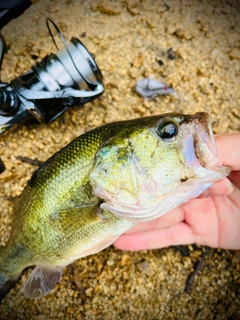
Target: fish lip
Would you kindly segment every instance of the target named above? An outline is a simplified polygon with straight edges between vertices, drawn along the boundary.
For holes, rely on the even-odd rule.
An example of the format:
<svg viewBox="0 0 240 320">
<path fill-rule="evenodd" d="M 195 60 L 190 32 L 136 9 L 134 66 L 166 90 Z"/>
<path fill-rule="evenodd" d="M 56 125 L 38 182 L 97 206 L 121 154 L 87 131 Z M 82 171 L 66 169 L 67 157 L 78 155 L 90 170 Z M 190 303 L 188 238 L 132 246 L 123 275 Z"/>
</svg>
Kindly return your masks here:
<svg viewBox="0 0 240 320">
<path fill-rule="evenodd" d="M 213 132 L 210 120 L 208 113 L 204 112 L 198 112 L 193 115 L 184 118 L 180 124 L 181 125 L 186 128 L 189 127 L 190 129 L 185 131 L 185 139 L 186 144 L 183 148 L 183 153 L 182 155 L 184 164 L 190 167 L 194 167 L 195 169 L 200 168 L 204 169 L 208 171 L 208 173 L 215 172 L 216 177 L 225 176 L 229 173 L 229 168 L 223 167 L 221 161 L 218 156 Z"/>
<path fill-rule="evenodd" d="M 220 161 L 217 155 L 217 151 L 212 128 L 209 118 L 209 115 L 204 112 L 200 112 L 193 115 L 193 120 L 195 125 L 195 129 L 193 134 L 193 138 L 195 155 L 202 167 L 204 167 L 208 169 L 212 169 L 217 163 L 220 164 Z"/>
<path fill-rule="evenodd" d="M 180 123 L 180 125 L 183 124 L 189 124 L 194 122 L 196 124 L 204 124 L 206 125 L 209 121 L 209 114 L 206 112 L 196 112 L 195 114 L 191 115 L 184 115 Z"/>
<path fill-rule="evenodd" d="M 180 148 L 182 148 L 181 156 L 183 164 L 189 167 L 195 168 L 202 167 L 211 170 L 212 166 L 212 158 L 214 158 L 214 164 L 219 160 L 216 153 L 216 147 L 213 134 L 211 125 L 208 114 L 204 112 L 198 112 L 193 115 L 185 117 L 180 123 L 182 127 L 181 135 L 184 141 Z"/>
</svg>

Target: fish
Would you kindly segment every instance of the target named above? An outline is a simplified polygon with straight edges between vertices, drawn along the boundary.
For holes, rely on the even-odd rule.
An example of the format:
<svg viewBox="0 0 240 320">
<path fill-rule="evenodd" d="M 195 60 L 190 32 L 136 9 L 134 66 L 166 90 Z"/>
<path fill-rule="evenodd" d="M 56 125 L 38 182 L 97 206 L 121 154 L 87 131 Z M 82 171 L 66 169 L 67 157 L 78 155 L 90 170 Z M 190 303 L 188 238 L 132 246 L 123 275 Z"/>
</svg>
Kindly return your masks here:
<svg viewBox="0 0 240 320">
<path fill-rule="evenodd" d="M 170 113 L 105 124 L 81 135 L 52 156 L 35 171 L 15 203 L 14 214 L 10 236 L 6 245 L 0 249 L 0 301 L 5 297 L 18 280 L 25 268 L 35 266 L 24 286 L 24 293 L 27 298 L 32 299 L 40 298 L 49 293 L 60 280 L 65 267 L 80 258 L 97 253 L 110 245 L 122 234 L 138 222 L 152 220 L 199 195 L 216 181 L 225 177 L 230 173 L 230 169 L 222 165 L 218 157 L 209 115 L 203 111 L 192 115 Z"/>
</svg>

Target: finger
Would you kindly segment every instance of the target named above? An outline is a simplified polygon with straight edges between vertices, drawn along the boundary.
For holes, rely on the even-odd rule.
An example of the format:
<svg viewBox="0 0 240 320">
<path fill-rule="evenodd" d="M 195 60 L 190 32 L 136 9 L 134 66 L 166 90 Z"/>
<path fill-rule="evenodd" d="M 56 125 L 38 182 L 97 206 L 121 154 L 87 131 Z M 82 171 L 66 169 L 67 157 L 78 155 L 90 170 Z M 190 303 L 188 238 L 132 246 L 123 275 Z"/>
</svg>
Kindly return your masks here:
<svg viewBox="0 0 240 320">
<path fill-rule="evenodd" d="M 230 195 L 233 191 L 233 186 L 229 179 L 225 178 L 216 182 L 210 187 L 202 193 L 199 197 L 199 198 L 203 198 L 211 196 L 217 196 Z"/>
<path fill-rule="evenodd" d="M 240 191 L 240 171 L 234 171 L 232 172 L 231 173 L 229 177 L 229 179 Z"/>
<path fill-rule="evenodd" d="M 240 182 L 239 180 L 235 180 L 235 175 L 232 175 L 233 187 L 234 188 L 232 193 L 228 196 L 228 198 L 234 205 L 238 210 L 238 211 L 240 215 L 239 209 L 240 211 Z M 230 207 L 228 211 L 232 210 L 230 209 Z M 238 176 L 240 177 L 240 173 Z M 221 209 L 220 207 L 219 210 Z"/>
<path fill-rule="evenodd" d="M 183 205 L 185 221 L 192 231 L 196 243 L 213 247 L 218 247 L 219 235 L 219 224 L 217 211 L 216 204 L 217 202 L 221 202 L 221 199 L 228 199 L 228 197 L 221 196 L 219 197 L 210 197 L 202 199 L 194 199 Z"/>
<path fill-rule="evenodd" d="M 194 236 L 191 231 L 190 227 L 184 222 L 181 222 L 177 224 L 160 230 L 141 231 L 137 233 L 127 234 L 122 235 L 121 237 L 114 242 L 114 246 L 122 250 L 128 250 L 133 251 L 138 250 L 153 249 L 167 247 L 174 245 L 183 245 L 190 244 L 194 243 Z"/>
<path fill-rule="evenodd" d="M 233 249 L 235 250 L 240 248 L 239 244 L 240 242 L 240 231 L 239 233 L 240 227 L 240 190 L 234 185 L 234 190 L 232 194 L 228 197 L 220 197 L 216 203 L 217 210 L 219 213 L 218 217 L 219 221 L 219 242 L 218 247 L 225 249 Z"/>
<path fill-rule="evenodd" d="M 240 143 L 240 133 L 235 133 L 237 134 L 232 134 L 216 135 L 215 137 L 218 154 L 220 158 L 225 166 L 229 166 L 234 170 L 240 170 L 240 147 L 239 149 Z"/>
</svg>

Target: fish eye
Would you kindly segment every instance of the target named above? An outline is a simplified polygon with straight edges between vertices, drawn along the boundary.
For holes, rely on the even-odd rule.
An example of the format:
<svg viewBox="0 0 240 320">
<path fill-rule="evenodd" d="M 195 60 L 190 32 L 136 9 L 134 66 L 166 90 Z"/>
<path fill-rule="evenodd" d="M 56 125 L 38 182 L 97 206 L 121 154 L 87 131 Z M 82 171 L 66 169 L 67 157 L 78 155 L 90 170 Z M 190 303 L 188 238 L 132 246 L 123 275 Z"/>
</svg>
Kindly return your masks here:
<svg viewBox="0 0 240 320">
<path fill-rule="evenodd" d="M 162 121 L 161 121 L 158 125 L 156 130 L 158 135 L 160 136 L 160 138 L 164 140 L 173 138 L 174 137 L 178 134 L 178 125 L 171 119 L 166 119 Z"/>
</svg>

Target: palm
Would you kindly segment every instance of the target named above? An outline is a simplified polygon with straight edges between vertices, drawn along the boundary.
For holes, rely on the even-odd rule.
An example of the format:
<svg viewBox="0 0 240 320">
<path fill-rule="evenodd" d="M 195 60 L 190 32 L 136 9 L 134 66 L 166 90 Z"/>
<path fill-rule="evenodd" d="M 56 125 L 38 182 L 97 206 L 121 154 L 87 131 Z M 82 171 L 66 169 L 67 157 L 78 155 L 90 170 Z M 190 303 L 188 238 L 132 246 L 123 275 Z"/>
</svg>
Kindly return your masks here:
<svg viewBox="0 0 240 320">
<path fill-rule="evenodd" d="M 230 196 L 225 195 L 194 199 L 183 205 L 173 210 L 164 216 L 152 221 L 144 223 L 140 223 L 132 228 L 130 231 L 115 242 L 116 246 L 123 249 L 134 250 L 159 248 L 174 245 L 196 243 L 213 247 L 219 247 L 229 249 L 235 249 L 239 248 L 240 238 L 240 189 L 237 188 L 237 183 L 233 184 L 234 189 Z"/>
<path fill-rule="evenodd" d="M 240 238 L 240 189 L 234 184 L 234 189 L 232 194 L 227 196 L 227 195 L 199 199 L 195 199 L 182 207 L 184 219 L 184 222 L 180 222 L 180 228 L 179 232 L 186 231 L 181 228 L 181 224 L 183 224 L 183 228 L 188 228 L 185 236 L 189 234 L 189 243 L 197 243 L 213 247 L 217 247 L 235 249 L 239 248 Z M 178 237 L 182 237 L 180 233 Z"/>
</svg>

